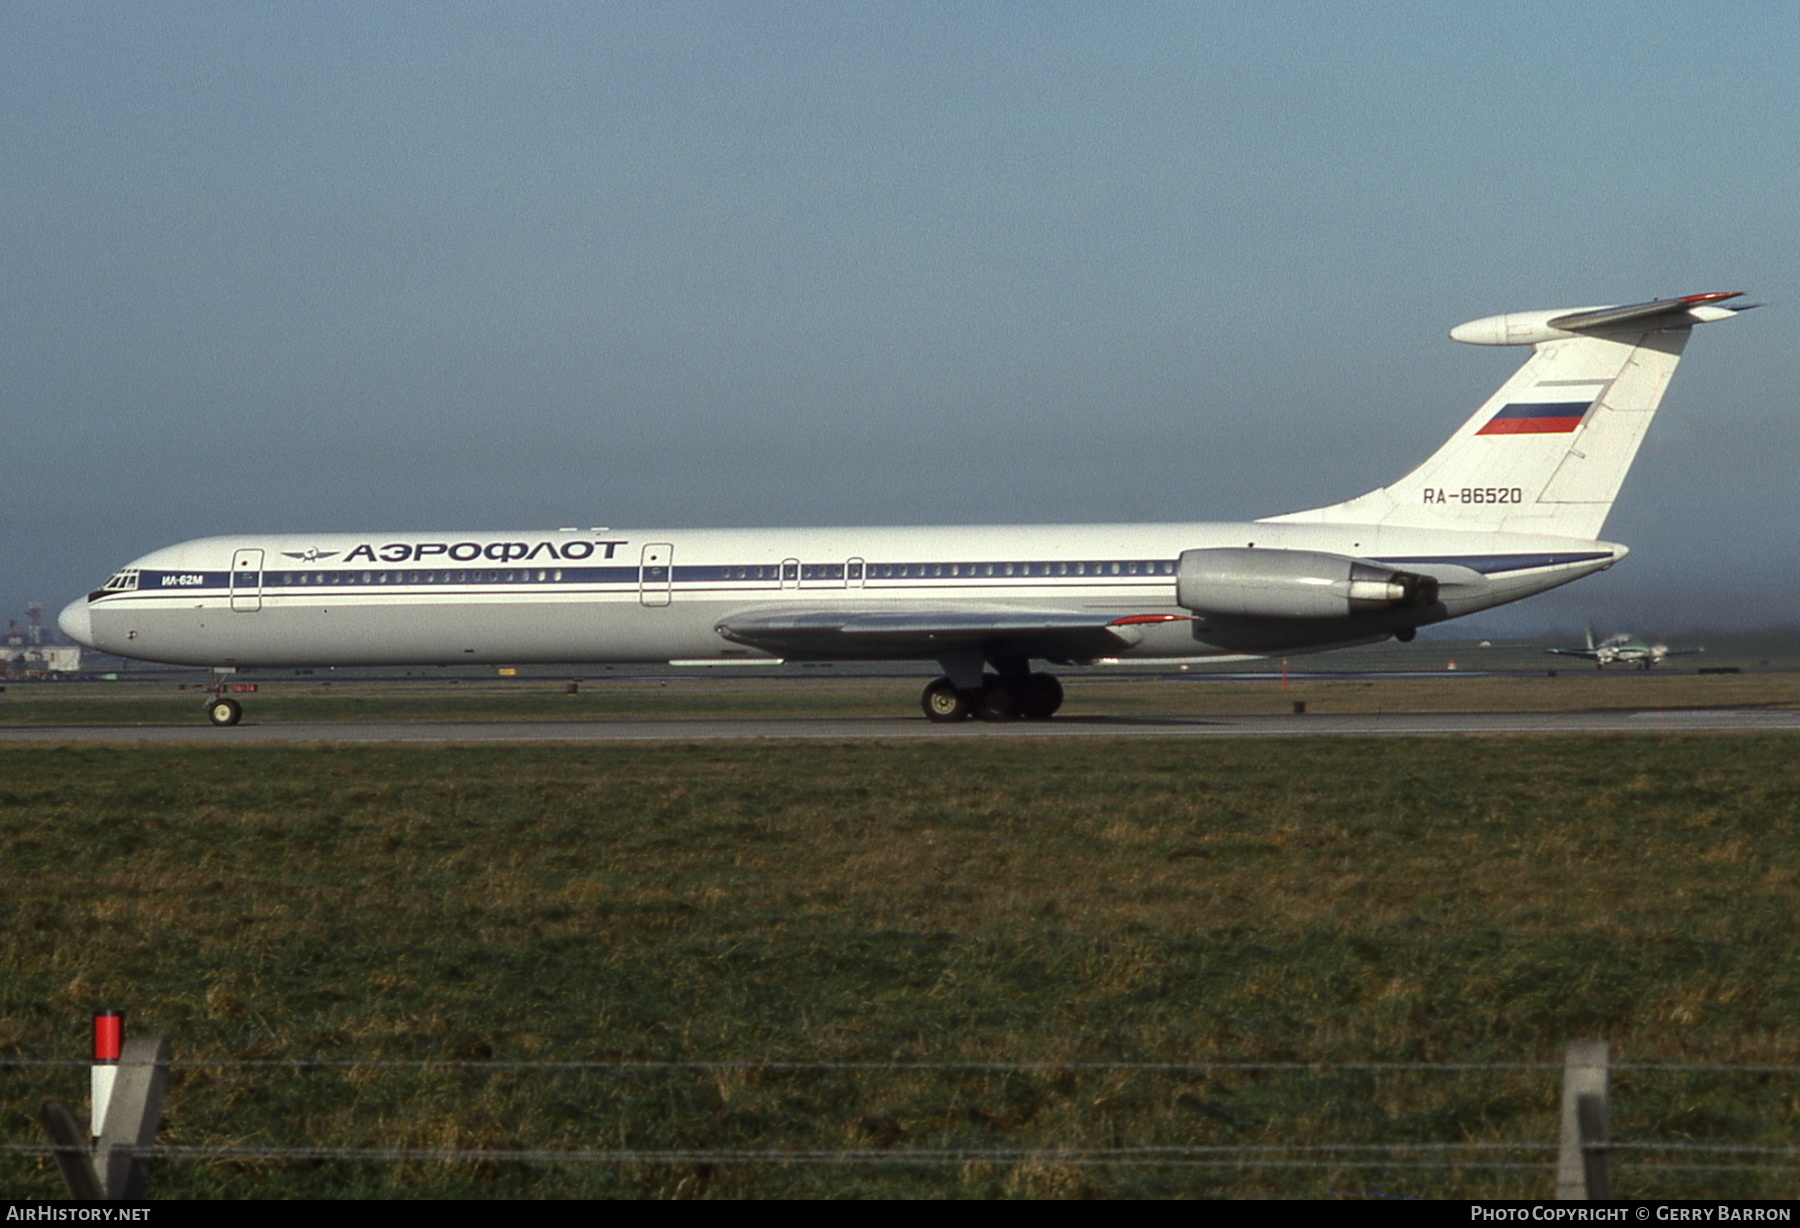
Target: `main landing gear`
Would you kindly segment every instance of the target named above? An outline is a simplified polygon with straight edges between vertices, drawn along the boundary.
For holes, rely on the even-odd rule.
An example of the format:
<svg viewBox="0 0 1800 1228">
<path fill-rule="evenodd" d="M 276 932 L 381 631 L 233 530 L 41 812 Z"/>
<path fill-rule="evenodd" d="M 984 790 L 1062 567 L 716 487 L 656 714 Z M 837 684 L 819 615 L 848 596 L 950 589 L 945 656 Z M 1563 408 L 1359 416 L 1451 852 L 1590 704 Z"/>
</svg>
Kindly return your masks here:
<svg viewBox="0 0 1800 1228">
<path fill-rule="evenodd" d="M 936 723 L 954 723 L 971 717 L 991 721 L 1006 721 L 1015 719 L 1047 720 L 1061 707 L 1064 695 L 1060 682 L 1049 673 L 1032 673 L 1009 678 L 993 674 L 984 675 L 981 684 L 974 688 L 958 689 L 949 677 L 939 677 L 925 687 L 920 703 L 927 718 Z"/>
</svg>

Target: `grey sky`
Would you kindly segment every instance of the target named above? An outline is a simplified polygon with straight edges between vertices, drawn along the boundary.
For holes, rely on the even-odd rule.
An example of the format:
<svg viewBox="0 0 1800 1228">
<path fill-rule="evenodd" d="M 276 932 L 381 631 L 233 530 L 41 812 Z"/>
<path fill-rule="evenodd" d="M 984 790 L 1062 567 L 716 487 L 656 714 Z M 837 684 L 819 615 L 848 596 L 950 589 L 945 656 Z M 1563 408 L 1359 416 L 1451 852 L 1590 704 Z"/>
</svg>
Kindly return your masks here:
<svg viewBox="0 0 1800 1228">
<path fill-rule="evenodd" d="M 1800 163 L 1800 46 L 1793 9 L 1772 5 L 746 5 L 10 5 L 0 9 L 0 381 L 11 452 L 0 513 L 0 604 L 72 599 L 136 553 L 188 537 L 237 531 L 1248 518 L 1344 498 L 1392 479 L 1431 451 L 1524 355 L 1451 344 L 1448 327 L 1493 312 L 1740 288 L 1776 307 L 1699 331 L 1606 532 L 1635 550 L 1624 566 L 1482 624 L 1499 631 L 1598 622 L 1646 630 L 1800 622 L 1793 507 L 1800 481 L 1795 280 Z"/>
</svg>

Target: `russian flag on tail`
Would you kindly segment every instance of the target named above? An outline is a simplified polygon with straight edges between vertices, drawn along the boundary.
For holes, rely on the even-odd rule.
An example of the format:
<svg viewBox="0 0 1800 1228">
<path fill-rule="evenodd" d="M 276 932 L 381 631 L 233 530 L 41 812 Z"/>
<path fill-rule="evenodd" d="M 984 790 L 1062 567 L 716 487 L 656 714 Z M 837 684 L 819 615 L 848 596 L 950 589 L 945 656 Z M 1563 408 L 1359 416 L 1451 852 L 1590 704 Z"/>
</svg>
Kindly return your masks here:
<svg viewBox="0 0 1800 1228">
<path fill-rule="evenodd" d="M 1577 402 L 1539 403 L 1518 403 L 1506 405 L 1475 433 L 1482 436 L 1560 433 L 1571 433 L 1577 429 L 1591 404 L 1586 400 Z"/>
</svg>

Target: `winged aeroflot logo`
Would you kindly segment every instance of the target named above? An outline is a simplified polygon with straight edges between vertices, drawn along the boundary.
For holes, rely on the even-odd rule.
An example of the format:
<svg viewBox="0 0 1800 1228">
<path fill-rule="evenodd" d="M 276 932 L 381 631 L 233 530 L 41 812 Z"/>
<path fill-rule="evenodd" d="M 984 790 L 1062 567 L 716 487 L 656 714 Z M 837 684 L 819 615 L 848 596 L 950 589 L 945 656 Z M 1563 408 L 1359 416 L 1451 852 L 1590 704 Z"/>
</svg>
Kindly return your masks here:
<svg viewBox="0 0 1800 1228">
<path fill-rule="evenodd" d="M 334 551 L 320 551 L 315 548 L 309 548 L 302 552 L 283 552 L 284 557 L 310 562 L 334 558 L 338 552 Z"/>
</svg>

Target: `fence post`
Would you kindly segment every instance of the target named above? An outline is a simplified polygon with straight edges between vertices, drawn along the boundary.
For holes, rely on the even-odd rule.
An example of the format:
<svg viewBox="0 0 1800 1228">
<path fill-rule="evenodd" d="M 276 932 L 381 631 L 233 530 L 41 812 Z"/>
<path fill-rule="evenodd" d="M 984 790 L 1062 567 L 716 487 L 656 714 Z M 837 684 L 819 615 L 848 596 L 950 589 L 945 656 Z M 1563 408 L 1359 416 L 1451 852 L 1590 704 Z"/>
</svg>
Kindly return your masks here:
<svg viewBox="0 0 1800 1228">
<path fill-rule="evenodd" d="M 1560 1200 L 1610 1199 L 1612 1195 L 1607 1145 L 1610 1136 L 1609 1047 L 1605 1041 L 1571 1043 L 1566 1050 L 1561 1116 L 1560 1141 L 1556 1197 Z"/>
<path fill-rule="evenodd" d="M 153 1037 L 127 1040 L 121 1049 L 118 1072 L 92 1163 L 107 1199 L 143 1198 L 147 1173 L 146 1161 L 137 1157 L 137 1149 L 152 1147 L 160 1120 L 168 1078 L 169 1046 L 166 1037 Z"/>
</svg>

